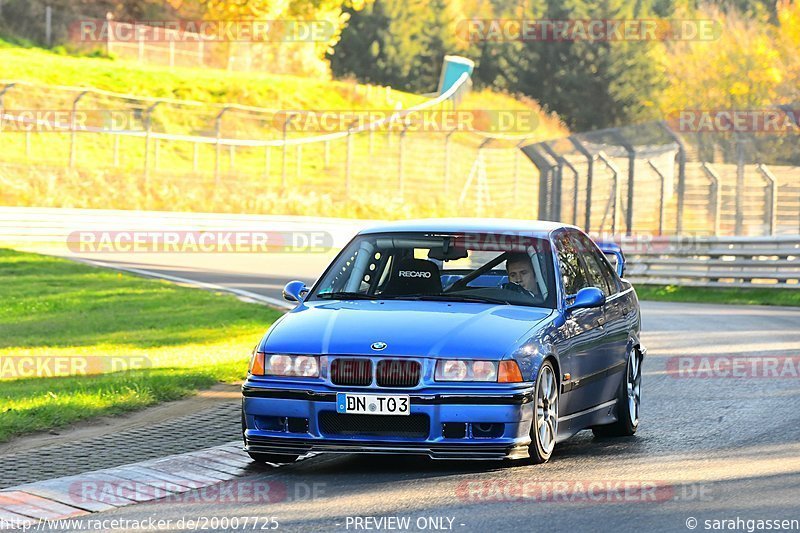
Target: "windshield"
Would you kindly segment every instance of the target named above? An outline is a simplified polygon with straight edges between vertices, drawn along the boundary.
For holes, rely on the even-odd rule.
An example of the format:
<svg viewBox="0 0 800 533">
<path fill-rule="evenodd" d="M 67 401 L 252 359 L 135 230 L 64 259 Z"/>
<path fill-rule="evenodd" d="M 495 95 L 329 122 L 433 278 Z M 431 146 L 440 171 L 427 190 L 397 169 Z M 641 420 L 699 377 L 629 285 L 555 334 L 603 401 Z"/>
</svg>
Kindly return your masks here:
<svg viewBox="0 0 800 533">
<path fill-rule="evenodd" d="M 461 301 L 556 308 L 556 293 L 552 254 L 548 240 L 524 236 L 489 234 L 452 234 L 392 233 L 357 236 L 336 259 L 319 282 L 310 299 L 381 299 Z"/>
</svg>

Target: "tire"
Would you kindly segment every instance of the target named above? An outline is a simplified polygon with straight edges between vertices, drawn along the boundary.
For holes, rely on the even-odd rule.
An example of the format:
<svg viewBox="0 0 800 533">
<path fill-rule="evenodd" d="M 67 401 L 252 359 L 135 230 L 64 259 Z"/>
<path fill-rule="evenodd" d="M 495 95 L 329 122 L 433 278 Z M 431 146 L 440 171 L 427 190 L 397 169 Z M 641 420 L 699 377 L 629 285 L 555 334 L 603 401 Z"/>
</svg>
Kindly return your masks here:
<svg viewBox="0 0 800 533">
<path fill-rule="evenodd" d="M 248 454 L 252 460 L 260 464 L 271 463 L 283 464 L 295 462 L 300 455 L 290 455 L 267 453 L 248 452 Z"/>
<path fill-rule="evenodd" d="M 540 367 L 536 379 L 534 391 L 534 414 L 531 426 L 531 443 L 529 447 L 529 454 L 533 464 L 541 464 L 547 462 L 551 456 L 556 442 L 558 425 L 559 389 L 559 380 L 551 361 L 545 360 Z"/>
<path fill-rule="evenodd" d="M 612 424 L 592 427 L 592 431 L 596 437 L 624 437 L 633 436 L 637 431 L 640 420 L 639 416 L 641 397 L 641 370 L 642 356 L 634 347 L 628 357 L 625 374 L 621 382 L 616 405 L 618 420 Z"/>
</svg>

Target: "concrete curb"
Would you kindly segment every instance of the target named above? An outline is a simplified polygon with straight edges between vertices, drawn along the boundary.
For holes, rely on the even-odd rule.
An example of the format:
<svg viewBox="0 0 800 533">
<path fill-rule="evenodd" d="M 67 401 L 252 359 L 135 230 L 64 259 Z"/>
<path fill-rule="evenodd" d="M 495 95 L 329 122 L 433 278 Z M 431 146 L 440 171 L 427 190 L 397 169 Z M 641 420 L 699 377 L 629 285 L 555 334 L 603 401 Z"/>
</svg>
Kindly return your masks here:
<svg viewBox="0 0 800 533">
<path fill-rule="evenodd" d="M 32 483 L 0 490 L 0 530 L 32 527 L 45 520 L 59 520 L 73 518 L 120 507 L 172 497 L 179 494 L 216 485 L 247 474 L 252 461 L 243 450 L 239 442 L 235 441 L 228 444 L 190 453 L 174 455 L 118 467 L 93 471 L 82 474 Z"/>
</svg>

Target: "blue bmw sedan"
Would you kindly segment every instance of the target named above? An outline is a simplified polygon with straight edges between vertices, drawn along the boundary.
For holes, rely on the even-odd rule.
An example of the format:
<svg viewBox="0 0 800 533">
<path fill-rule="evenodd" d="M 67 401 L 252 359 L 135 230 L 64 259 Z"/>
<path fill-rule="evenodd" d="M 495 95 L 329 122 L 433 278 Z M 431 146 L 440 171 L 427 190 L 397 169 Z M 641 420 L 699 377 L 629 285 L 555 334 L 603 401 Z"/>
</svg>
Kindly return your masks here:
<svg viewBox="0 0 800 533">
<path fill-rule="evenodd" d="M 596 243 L 576 227 L 558 223 L 503 220 L 456 219 L 397 222 L 362 231 L 346 246 L 311 289 L 298 281 L 287 284 L 283 296 L 297 305 L 270 328 L 253 352 L 243 390 L 242 430 L 246 450 L 256 462 L 286 463 L 310 452 L 421 454 L 437 459 L 530 459 L 538 464 L 550 459 L 556 444 L 587 428 L 602 436 L 632 436 L 638 428 L 641 391 L 641 363 L 646 352 L 640 341 L 640 310 L 635 290 L 623 277 L 624 257 L 616 245 Z"/>
</svg>

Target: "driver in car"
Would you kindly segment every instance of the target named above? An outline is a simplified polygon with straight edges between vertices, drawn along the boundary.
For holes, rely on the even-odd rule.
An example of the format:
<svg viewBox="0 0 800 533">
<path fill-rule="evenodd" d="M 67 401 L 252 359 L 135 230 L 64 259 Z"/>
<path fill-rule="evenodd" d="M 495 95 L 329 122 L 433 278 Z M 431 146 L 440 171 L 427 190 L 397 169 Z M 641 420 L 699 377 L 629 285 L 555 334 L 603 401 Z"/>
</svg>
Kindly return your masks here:
<svg viewBox="0 0 800 533">
<path fill-rule="evenodd" d="M 501 288 L 525 294 L 535 298 L 541 298 L 534 271 L 530 257 L 525 253 L 513 253 L 508 255 L 506 262 L 506 269 L 508 277 L 508 283 L 503 284 Z"/>
</svg>

